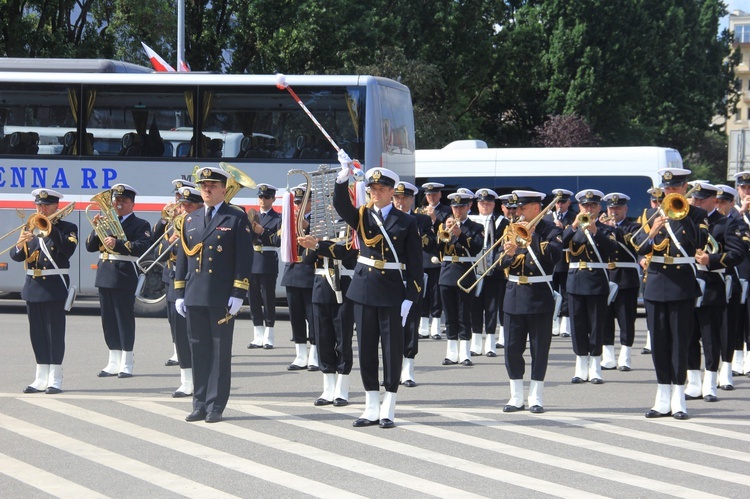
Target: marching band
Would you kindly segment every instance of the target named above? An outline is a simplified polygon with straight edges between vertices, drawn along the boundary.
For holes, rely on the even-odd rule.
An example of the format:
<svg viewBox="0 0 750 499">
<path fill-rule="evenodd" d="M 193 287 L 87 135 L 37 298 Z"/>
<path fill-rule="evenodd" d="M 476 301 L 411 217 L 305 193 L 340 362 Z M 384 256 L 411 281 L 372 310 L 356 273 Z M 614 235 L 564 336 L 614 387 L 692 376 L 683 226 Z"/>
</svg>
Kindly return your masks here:
<svg viewBox="0 0 750 499">
<path fill-rule="evenodd" d="M 750 172 L 737 173 L 734 187 L 689 180 L 690 170 L 679 168 L 660 169 L 661 185 L 649 189 L 652 207 L 628 219 L 629 194 L 586 188 L 578 192 L 517 190 L 502 195 L 487 186 L 474 193 L 464 188 L 449 189 L 448 205 L 440 202 L 446 185 L 434 182 L 421 185 L 426 205 L 414 207 L 420 189 L 386 168 L 372 168 L 357 176 L 358 164 L 339 150 L 340 169 L 330 194 L 336 214 L 348 227 L 333 239 L 311 232 L 312 208 L 304 193 L 313 187 L 303 184 L 289 191 L 296 207 L 291 215 L 304 230 L 291 239 L 294 257 L 283 275 L 297 356 L 287 370 L 321 370 L 324 389 L 313 405 L 348 406 L 355 330 L 365 408 L 352 426 L 394 428 L 397 388 L 415 386 L 415 360 L 420 340 L 443 338 L 442 321 L 447 342 L 443 365 L 473 365 L 472 356 L 504 357 L 510 396 L 502 411 L 544 413 L 544 383 L 552 337 L 571 338 L 572 383 L 604 384 L 602 370 L 630 371 L 638 300 L 641 291 L 649 330 L 645 353 L 651 353 L 657 384 L 655 402 L 644 416 L 689 419 L 686 400 L 718 401 L 718 390 L 734 390 L 734 376 L 750 374 L 750 305 L 747 300 L 750 265 Z M 133 377 L 134 303 L 142 260 L 155 252 L 167 290 L 168 318 L 175 355 L 166 365 L 180 365 L 180 384 L 173 397 L 193 397 L 193 409 L 186 421 L 221 422 L 231 386 L 231 351 L 235 318 L 247 297 L 253 322 L 253 337 L 248 349 L 274 349 L 275 293 L 280 248 L 287 227 L 273 207 L 279 188 L 242 178 L 240 187 L 258 188 L 259 212 L 230 205 L 236 172 L 210 167 L 194 171 L 194 182 L 173 180 L 175 201 L 166 206 L 154 228 L 133 213 L 137 190 L 121 183 L 91 199 L 100 213 L 89 220 L 94 229 L 86 240 L 86 250 L 100 253 L 97 274 L 103 329 L 110 360 L 97 376 Z M 24 393 L 61 393 L 66 313 L 76 293 L 67 273 L 78 242 L 78 227 L 62 219 L 73 209 L 57 210 L 63 194 L 49 189 L 33 190 L 38 213 L 23 224 L 9 256 L 26 267 L 22 298 L 26 301 L 37 375 Z M 359 206 L 351 189 L 363 177 L 370 201 Z M 531 356 L 530 385 L 524 397 L 525 351 L 528 343 Z M 615 330 L 619 330 L 619 356 L 616 349 Z M 475 202 L 478 215 L 469 215 Z"/>
</svg>

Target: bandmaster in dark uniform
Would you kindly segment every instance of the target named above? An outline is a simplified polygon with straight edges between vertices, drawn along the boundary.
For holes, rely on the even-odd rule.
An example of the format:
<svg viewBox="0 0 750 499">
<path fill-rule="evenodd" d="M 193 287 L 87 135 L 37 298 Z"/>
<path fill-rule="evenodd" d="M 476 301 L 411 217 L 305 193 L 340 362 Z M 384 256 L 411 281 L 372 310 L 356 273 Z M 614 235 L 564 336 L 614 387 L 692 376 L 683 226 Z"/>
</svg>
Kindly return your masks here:
<svg viewBox="0 0 750 499">
<path fill-rule="evenodd" d="M 424 338 L 431 337 L 437 340 L 441 339 L 441 317 L 443 312 L 438 284 L 441 265 L 435 247 L 430 251 L 423 251 L 423 266 L 427 279 L 426 288 L 423 292 L 423 299 L 421 305 L 421 315 L 419 331 L 420 337 Z M 433 233 L 452 213 L 450 207 L 441 203 L 443 184 L 436 182 L 429 182 L 422 185 L 424 191 L 426 204 L 419 210 L 431 218 Z"/>
</svg>

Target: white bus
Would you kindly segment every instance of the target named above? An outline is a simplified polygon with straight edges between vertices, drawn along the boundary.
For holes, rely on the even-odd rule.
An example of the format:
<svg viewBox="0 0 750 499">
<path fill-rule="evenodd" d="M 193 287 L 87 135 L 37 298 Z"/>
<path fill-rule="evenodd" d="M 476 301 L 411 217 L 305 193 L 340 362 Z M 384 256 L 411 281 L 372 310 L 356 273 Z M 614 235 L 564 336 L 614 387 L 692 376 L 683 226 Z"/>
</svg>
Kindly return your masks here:
<svg viewBox="0 0 750 499">
<path fill-rule="evenodd" d="M 217 166 L 220 161 L 230 162 L 258 182 L 266 182 L 285 189 L 289 169 L 316 170 L 321 163 L 338 167 L 336 152 L 287 91 L 276 88 L 276 75 L 233 75 L 194 73 L 159 73 L 131 64 L 97 60 L 0 59 L 0 235 L 21 224 L 18 212 L 28 215 L 34 210 L 30 190 L 47 187 L 65 194 L 61 207 L 74 200 L 77 208 L 68 219 L 78 225 L 82 241 L 92 229 L 83 212 L 93 196 L 121 181 L 139 190 L 135 212 L 154 223 L 166 203 L 172 200 L 171 179 L 190 176 L 195 166 Z M 285 79 L 331 136 L 353 158 L 359 159 L 366 166 L 385 166 L 408 180 L 414 180 L 414 125 L 410 89 L 394 81 L 373 76 L 289 76 Z M 73 258 L 72 279 L 81 294 L 96 295 L 94 284 L 96 256 L 80 247 Z M 18 292 L 24 281 L 23 268 L 6 256 L 0 256 L 0 292 Z M 136 302 L 139 314 L 164 310 L 163 290 L 149 288 L 146 299 Z M 243 189 L 232 202 L 247 207 L 257 207 L 256 191 Z M 0 251 L 15 242 L 14 236 L 2 240 Z M 289 179 L 292 186 L 305 180 L 300 176 Z"/>
<path fill-rule="evenodd" d="M 630 196 L 629 216 L 638 216 L 649 204 L 648 188 L 660 184 L 660 179 L 656 172 L 662 168 L 671 167 L 682 168 L 682 159 L 677 149 L 650 147 L 537 148 L 488 148 L 484 141 L 467 140 L 454 142 L 441 149 L 416 151 L 416 179 L 418 183 L 436 181 L 445 184 L 444 193 L 449 194 L 461 186 L 473 190 L 483 187 L 490 188 L 502 195 L 517 189 L 527 189 L 547 193 L 551 201 L 551 191 L 556 188 L 564 188 L 576 193 L 583 189 L 592 188 L 605 192 L 621 192 Z"/>
</svg>

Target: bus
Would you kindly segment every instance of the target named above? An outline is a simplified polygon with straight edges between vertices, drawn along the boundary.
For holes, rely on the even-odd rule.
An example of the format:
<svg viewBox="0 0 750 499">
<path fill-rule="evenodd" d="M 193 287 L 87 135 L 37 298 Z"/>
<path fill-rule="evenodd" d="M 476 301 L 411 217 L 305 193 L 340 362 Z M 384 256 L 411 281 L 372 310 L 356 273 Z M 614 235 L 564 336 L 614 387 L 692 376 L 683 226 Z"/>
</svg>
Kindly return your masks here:
<svg viewBox="0 0 750 499">
<path fill-rule="evenodd" d="M 683 168 L 682 159 L 677 149 L 654 147 L 521 148 L 488 148 L 485 142 L 478 140 L 455 141 L 442 149 L 416 150 L 416 179 L 419 184 L 434 181 L 445 184 L 444 194 L 455 192 L 457 188 L 464 187 L 474 191 L 480 188 L 491 188 L 501 195 L 517 189 L 540 191 L 548 194 L 545 204 L 552 200 L 551 190 L 558 188 L 567 189 L 575 193 L 588 188 L 598 189 L 605 193 L 618 192 L 631 196 L 629 203 L 629 216 L 636 217 L 646 208 L 650 207 L 648 189 L 659 185 L 661 181 L 657 171 L 662 168 Z"/>
<path fill-rule="evenodd" d="M 138 189 L 135 212 L 154 223 L 165 205 L 173 199 L 171 179 L 189 178 L 196 167 L 218 166 L 221 161 L 232 164 L 255 180 L 279 187 L 279 199 L 285 189 L 304 181 L 303 176 L 287 177 L 289 169 L 313 171 L 323 164 L 338 168 L 337 153 L 289 93 L 276 87 L 277 75 L 237 75 L 198 73 L 156 73 L 147 68 L 115 61 L 60 59 L 0 59 L 0 235 L 18 226 L 35 210 L 30 190 L 48 187 L 64 194 L 61 207 L 76 201 L 76 209 L 67 219 L 78 225 L 82 241 L 92 229 L 84 212 L 94 195 L 122 182 Z M 406 86 L 386 78 L 361 75 L 286 75 L 287 82 L 338 145 L 367 167 L 386 166 L 407 180 L 414 181 L 414 123 L 410 91 Z M 97 255 L 86 252 L 82 245 L 73 257 L 71 276 L 81 295 L 96 295 L 94 284 Z M 25 280 L 22 265 L 10 261 L 7 255 L 0 257 L 0 293 L 19 292 Z M 136 301 L 138 315 L 161 314 L 166 307 L 163 289 L 150 289 Z M 232 202 L 246 208 L 257 207 L 257 192 L 243 188 Z M 15 235 L 2 240 L 0 251 L 15 242 Z"/>
</svg>

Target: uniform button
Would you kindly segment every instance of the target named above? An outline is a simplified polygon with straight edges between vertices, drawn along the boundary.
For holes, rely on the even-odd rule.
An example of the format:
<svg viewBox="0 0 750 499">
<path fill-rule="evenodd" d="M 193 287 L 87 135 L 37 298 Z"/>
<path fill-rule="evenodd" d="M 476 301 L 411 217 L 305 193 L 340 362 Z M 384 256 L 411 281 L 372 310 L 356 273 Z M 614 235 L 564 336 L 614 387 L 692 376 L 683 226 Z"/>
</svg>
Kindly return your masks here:
<svg viewBox="0 0 750 499">
<path fill-rule="evenodd" d="M 394 235 L 393 240 L 397 240 L 397 236 L 396 238 Z"/>
<path fill-rule="evenodd" d="M 210 258 L 207 260 L 212 261 L 212 257 L 208 257 Z"/>
<path fill-rule="evenodd" d="M 681 268 L 680 265 L 677 265 L 676 268 L 679 269 Z"/>
<path fill-rule="evenodd" d="M 210 273 L 212 273 L 212 270 L 210 269 L 207 271 Z"/>
<path fill-rule="evenodd" d="M 211 250 L 214 248 L 211 246 L 209 246 L 209 249 Z"/>
<path fill-rule="evenodd" d="M 217 239 L 221 239 L 221 236 L 217 236 Z"/>
<path fill-rule="evenodd" d="M 381 271 L 381 274 L 385 275 L 385 271 Z"/>
<path fill-rule="evenodd" d="M 665 269 L 668 267 L 665 265 L 664 264 L 662 268 Z"/>
<path fill-rule="evenodd" d="M 368 271 L 371 272 L 372 270 L 372 268 L 369 268 Z"/>
</svg>

